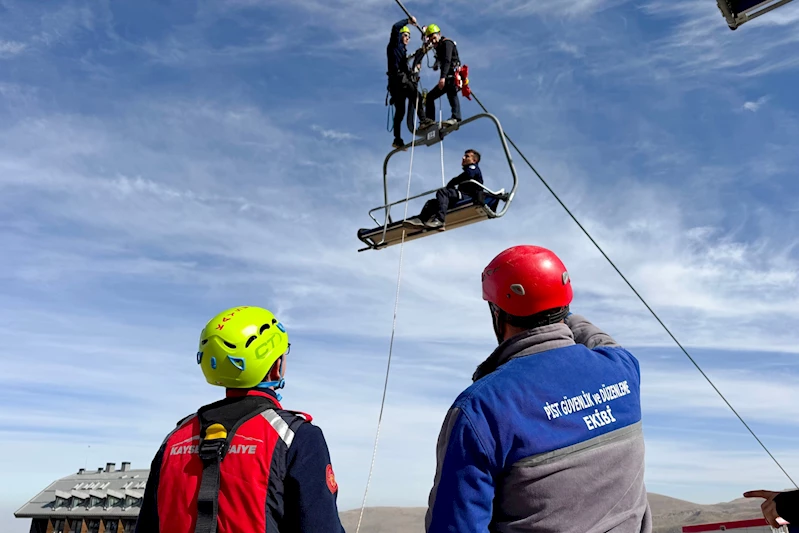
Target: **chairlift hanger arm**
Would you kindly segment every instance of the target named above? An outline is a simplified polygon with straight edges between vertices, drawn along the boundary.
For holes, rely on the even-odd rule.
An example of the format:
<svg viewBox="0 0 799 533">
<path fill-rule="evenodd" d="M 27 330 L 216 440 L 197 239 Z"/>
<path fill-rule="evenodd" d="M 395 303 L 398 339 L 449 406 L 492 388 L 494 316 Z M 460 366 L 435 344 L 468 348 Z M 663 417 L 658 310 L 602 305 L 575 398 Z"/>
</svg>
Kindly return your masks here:
<svg viewBox="0 0 799 533">
<path fill-rule="evenodd" d="M 792 1 L 793 0 L 781 0 L 775 1 L 771 0 L 767 0 L 760 2 L 748 3 L 753 4 L 744 7 L 741 11 L 736 9 L 736 0 L 717 0 L 717 4 L 730 29 L 734 30 L 745 23 L 751 20 L 776 9 Z"/>
<path fill-rule="evenodd" d="M 449 133 L 481 118 L 489 118 L 494 124 L 501 142 L 506 159 L 510 168 L 513 181 L 512 187 L 508 195 L 508 199 L 501 211 L 497 213 L 497 217 L 504 215 L 508 208 L 510 203 L 515 195 L 518 184 L 518 177 L 511 153 L 506 140 L 506 136 L 498 119 L 492 114 L 486 112 L 472 116 L 451 127 L 445 127 L 440 129 L 436 126 L 424 132 L 425 139 L 416 139 L 411 143 L 417 145 L 422 144 L 430 146 L 440 142 L 441 138 Z M 400 148 L 394 149 L 386 156 L 383 166 L 384 190 L 384 206 L 389 206 L 387 178 L 388 171 L 387 170 L 390 159 L 397 153 L 406 149 L 410 144 Z M 386 219 L 390 225 L 392 222 L 387 208 L 386 213 Z M 428 140 L 431 135 L 434 136 Z"/>
</svg>

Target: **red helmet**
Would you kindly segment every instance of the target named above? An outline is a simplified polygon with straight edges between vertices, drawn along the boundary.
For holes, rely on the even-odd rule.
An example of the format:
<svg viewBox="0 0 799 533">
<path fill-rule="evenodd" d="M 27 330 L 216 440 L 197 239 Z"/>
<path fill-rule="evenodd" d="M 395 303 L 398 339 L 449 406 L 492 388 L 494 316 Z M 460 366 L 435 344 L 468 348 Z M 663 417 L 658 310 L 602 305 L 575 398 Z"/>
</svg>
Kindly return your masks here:
<svg viewBox="0 0 799 533">
<path fill-rule="evenodd" d="M 520 245 L 506 249 L 494 258 L 484 270 L 482 276 L 483 299 L 494 305 L 511 316 L 524 317 L 532 315 L 548 310 L 568 306 L 572 300 L 573 292 L 568 272 L 559 258 L 551 251 L 542 247 L 527 245 Z"/>
</svg>

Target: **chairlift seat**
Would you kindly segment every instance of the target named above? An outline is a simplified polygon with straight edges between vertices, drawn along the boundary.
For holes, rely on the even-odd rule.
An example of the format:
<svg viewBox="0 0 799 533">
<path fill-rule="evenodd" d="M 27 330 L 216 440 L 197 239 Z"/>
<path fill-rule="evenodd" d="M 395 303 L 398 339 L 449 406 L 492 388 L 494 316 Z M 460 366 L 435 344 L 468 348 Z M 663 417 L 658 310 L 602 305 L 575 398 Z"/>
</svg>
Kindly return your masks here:
<svg viewBox="0 0 799 533">
<path fill-rule="evenodd" d="M 404 229 L 406 242 L 422 237 L 431 232 L 436 233 L 464 226 L 496 217 L 496 213 L 500 200 L 507 201 L 507 196 L 502 189 L 495 194 L 486 192 L 485 201 L 482 205 L 472 197 L 466 196 L 447 210 L 445 225 L 443 229 L 425 227 L 405 224 L 402 220 L 390 223 L 386 228 L 382 225 L 371 229 L 362 228 L 357 233 L 359 239 L 367 245 L 366 249 L 378 249 L 401 243 Z M 385 229 L 385 239 L 382 237 Z"/>
<path fill-rule="evenodd" d="M 501 125 L 494 115 L 487 113 L 481 113 L 454 124 L 438 123 L 425 130 L 419 131 L 410 145 L 394 149 L 386 157 L 383 164 L 383 183 L 384 205 L 376 207 L 369 211 L 369 215 L 377 226 L 373 228 L 362 228 L 357 231 L 357 237 L 368 246 L 357 251 L 378 250 L 402 242 L 403 238 L 408 241 L 423 237 L 432 232 L 441 232 L 489 219 L 503 217 L 514 197 L 518 184 L 518 178 Z M 485 192 L 482 203 L 466 195 L 448 209 L 444 228 L 430 228 L 415 225 L 402 221 L 393 221 L 391 215 L 392 207 L 435 193 L 437 189 L 428 191 L 390 203 L 388 195 L 388 163 L 392 156 L 405 150 L 414 145 L 431 146 L 441 141 L 443 137 L 481 118 L 486 118 L 494 123 L 513 179 L 513 186 L 507 194 L 504 189 L 494 192 L 478 182 L 472 182 Z M 383 223 L 375 217 L 375 213 L 384 213 Z"/>
</svg>

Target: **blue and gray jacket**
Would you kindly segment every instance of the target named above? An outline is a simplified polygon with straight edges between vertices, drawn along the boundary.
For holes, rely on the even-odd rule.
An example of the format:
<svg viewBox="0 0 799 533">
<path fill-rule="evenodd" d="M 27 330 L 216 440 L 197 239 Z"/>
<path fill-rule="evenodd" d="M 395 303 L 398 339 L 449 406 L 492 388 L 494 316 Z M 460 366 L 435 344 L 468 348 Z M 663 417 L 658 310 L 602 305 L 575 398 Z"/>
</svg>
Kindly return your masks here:
<svg viewBox="0 0 799 533">
<path fill-rule="evenodd" d="M 583 317 L 572 314 L 564 322 L 532 329 L 504 341 L 474 374 L 475 382 L 457 398 L 444 420 L 437 447 L 437 468 L 426 517 L 426 532 L 470 532 L 589 533 L 593 532 L 648 533 L 653 529 L 644 481 L 644 443 L 641 424 L 639 364 L 635 357 Z"/>
</svg>

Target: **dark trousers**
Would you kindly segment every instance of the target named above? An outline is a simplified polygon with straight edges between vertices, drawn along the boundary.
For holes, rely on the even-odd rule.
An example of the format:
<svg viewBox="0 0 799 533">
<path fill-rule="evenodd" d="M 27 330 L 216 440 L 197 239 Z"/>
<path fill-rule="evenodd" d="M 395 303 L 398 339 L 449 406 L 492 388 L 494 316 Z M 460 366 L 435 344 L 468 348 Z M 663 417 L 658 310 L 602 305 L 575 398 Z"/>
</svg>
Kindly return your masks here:
<svg viewBox="0 0 799 533">
<path fill-rule="evenodd" d="M 448 209 L 461 200 L 461 196 L 457 190 L 452 188 L 441 188 L 436 193 L 436 198 L 427 201 L 423 207 L 419 217 L 423 222 L 429 220 L 432 216 L 436 216 L 441 222 L 445 221 L 446 213 Z"/>
<path fill-rule="evenodd" d="M 458 96 L 458 90 L 455 85 L 454 77 L 447 77 L 444 88 L 440 89 L 437 85 L 428 92 L 426 99 L 426 116 L 436 121 L 435 103 L 437 99 L 446 93 L 452 112 L 451 117 L 460 121 L 461 117 L 460 104 Z"/>
<path fill-rule="evenodd" d="M 399 140 L 402 136 L 402 123 L 405 116 L 406 100 L 410 114 L 415 107 L 420 121 L 425 118 L 425 110 L 421 100 L 421 95 L 415 85 L 409 82 L 404 82 L 399 79 L 390 83 L 389 91 L 395 110 L 393 125 L 394 140 Z M 416 98 L 420 99 L 417 106 Z"/>
</svg>

